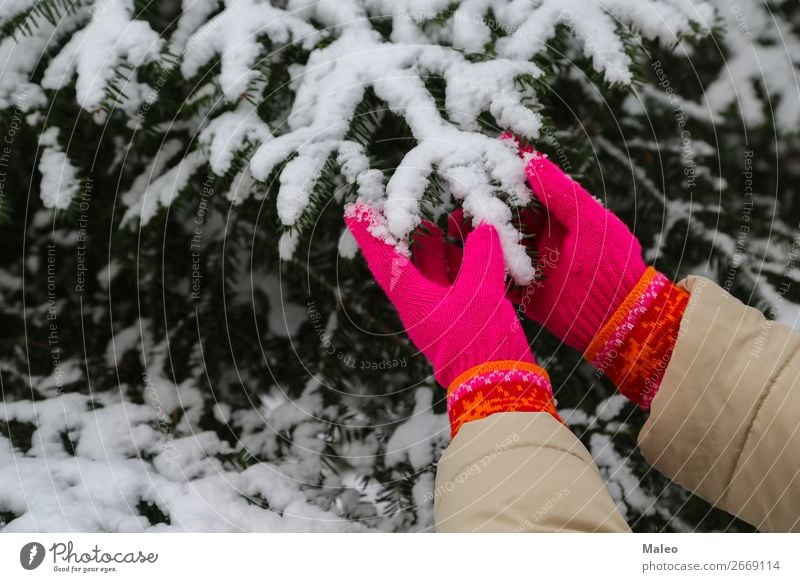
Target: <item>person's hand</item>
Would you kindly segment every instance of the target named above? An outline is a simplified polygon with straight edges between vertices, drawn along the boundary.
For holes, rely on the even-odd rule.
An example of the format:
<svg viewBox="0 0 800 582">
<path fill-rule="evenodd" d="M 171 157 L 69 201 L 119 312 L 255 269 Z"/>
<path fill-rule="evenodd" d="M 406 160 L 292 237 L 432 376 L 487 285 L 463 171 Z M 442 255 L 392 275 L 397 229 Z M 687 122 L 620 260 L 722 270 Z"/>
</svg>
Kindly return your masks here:
<svg viewBox="0 0 800 582">
<path fill-rule="evenodd" d="M 436 379 L 446 388 L 460 375 L 471 368 L 488 362 L 511 361 L 535 364 L 534 359 L 512 303 L 507 299 L 503 255 L 498 235 L 492 226 L 480 225 L 466 237 L 462 258 L 459 253 L 458 262 L 452 262 L 442 230 L 429 222 L 424 225 L 429 232 L 415 237 L 414 262 L 398 252 L 395 247 L 372 235 L 383 228 L 383 218 L 371 205 L 359 204 L 345 208 L 345 221 L 358 244 L 375 278 L 396 308 L 411 340 L 433 365 Z"/>
<path fill-rule="evenodd" d="M 537 152 L 521 148 L 521 155 L 528 160 L 525 169 L 530 187 L 545 209 L 534 216 L 528 214 L 523 222 L 527 234 L 532 234 L 537 256 L 539 277 L 515 298 L 526 315 L 544 326 L 567 344 L 581 350 L 586 360 L 615 383 L 620 392 L 647 411 L 659 388 L 676 343 L 681 320 L 689 299 L 687 291 L 669 282 L 668 278 L 643 262 L 641 246 L 627 226 L 556 165 Z"/>
<path fill-rule="evenodd" d="M 524 222 L 528 234 L 532 234 L 537 254 L 536 264 L 540 276 L 516 298 L 525 314 L 548 329 L 567 344 L 583 352 L 637 284 L 646 270 L 640 244 L 625 224 L 557 166 L 539 153 L 533 151 L 525 169 L 529 183 L 544 210 L 533 217 L 529 213 Z"/>
<path fill-rule="evenodd" d="M 493 226 L 480 225 L 467 236 L 463 250 L 446 242 L 442 230 L 430 222 L 422 223 L 427 232 L 414 236 L 414 263 L 376 235 L 387 231 L 382 217 L 373 207 L 361 204 L 345 208 L 345 219 L 376 279 L 396 308 L 410 338 L 433 365 L 435 377 L 447 390 L 447 405 L 452 437 L 464 423 L 483 419 L 495 413 L 510 412 L 548 413 L 560 422 L 547 372 L 536 364 L 512 303 L 507 298 L 503 255 L 498 235 Z"/>
</svg>

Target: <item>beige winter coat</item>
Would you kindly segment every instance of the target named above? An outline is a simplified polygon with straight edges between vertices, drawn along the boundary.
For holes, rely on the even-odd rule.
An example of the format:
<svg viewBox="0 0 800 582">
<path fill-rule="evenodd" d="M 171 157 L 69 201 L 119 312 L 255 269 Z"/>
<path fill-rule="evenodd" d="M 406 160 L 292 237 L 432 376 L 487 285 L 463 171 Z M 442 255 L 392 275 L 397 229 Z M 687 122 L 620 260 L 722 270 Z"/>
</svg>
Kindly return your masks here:
<svg viewBox="0 0 800 582">
<path fill-rule="evenodd" d="M 800 532 L 800 333 L 765 318 L 758 310 L 745 306 L 708 279 L 691 277 L 679 283 L 691 292 L 675 349 L 661 386 L 653 402 L 650 416 L 639 436 L 640 451 L 652 466 L 704 499 L 766 532 Z M 435 514 L 437 531 L 537 531 L 624 532 L 630 530 L 610 497 L 592 457 L 570 430 L 545 413 L 503 413 L 463 425 L 439 462 L 436 481 Z"/>
</svg>

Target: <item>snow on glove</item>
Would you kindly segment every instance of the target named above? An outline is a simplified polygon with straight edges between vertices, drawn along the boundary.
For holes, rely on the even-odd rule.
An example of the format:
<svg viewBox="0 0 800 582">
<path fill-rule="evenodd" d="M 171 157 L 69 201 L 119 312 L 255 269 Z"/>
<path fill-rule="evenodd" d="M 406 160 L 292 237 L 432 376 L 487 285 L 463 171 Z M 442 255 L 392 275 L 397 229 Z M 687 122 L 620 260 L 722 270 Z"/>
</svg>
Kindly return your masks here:
<svg viewBox="0 0 800 582">
<path fill-rule="evenodd" d="M 526 315 L 543 325 L 566 343 L 584 352 L 584 356 L 599 372 L 607 375 L 627 397 L 647 411 L 659 386 L 673 351 L 682 315 L 688 302 L 688 293 L 670 282 L 667 277 L 643 264 L 639 242 L 623 222 L 553 163 L 537 152 L 531 152 L 526 168 L 527 179 L 537 198 L 545 206 L 547 220 L 528 225 L 534 229 L 542 279 L 534 282 L 519 299 Z"/>
<path fill-rule="evenodd" d="M 375 235 L 385 231 L 383 217 L 370 205 L 358 204 L 345 207 L 345 220 L 360 248 L 375 278 L 397 310 L 411 340 L 433 365 L 435 377 L 448 390 L 448 408 L 453 436 L 464 422 L 480 419 L 496 412 L 511 411 L 549 412 L 557 418 L 548 375 L 536 363 L 511 302 L 507 299 L 503 256 L 498 236 L 493 226 L 481 225 L 468 236 L 457 273 L 449 272 L 444 235 L 434 224 L 427 223 L 428 234 L 416 236 L 415 263 Z"/>
</svg>

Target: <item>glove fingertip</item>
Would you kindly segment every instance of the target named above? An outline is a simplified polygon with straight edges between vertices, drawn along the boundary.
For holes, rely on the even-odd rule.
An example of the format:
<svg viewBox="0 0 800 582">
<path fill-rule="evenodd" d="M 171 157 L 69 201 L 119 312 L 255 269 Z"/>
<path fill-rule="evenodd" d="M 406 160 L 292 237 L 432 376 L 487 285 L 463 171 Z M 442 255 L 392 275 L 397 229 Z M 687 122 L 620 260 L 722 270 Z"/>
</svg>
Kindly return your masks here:
<svg viewBox="0 0 800 582">
<path fill-rule="evenodd" d="M 546 180 L 555 177 L 561 177 L 565 175 L 561 169 L 549 159 L 547 155 L 537 150 L 533 150 L 530 155 L 525 167 L 526 175 L 530 178 L 535 176 L 542 180 Z"/>
<path fill-rule="evenodd" d="M 459 275 L 459 278 L 478 276 L 482 279 L 489 277 L 493 279 L 498 279 L 501 284 L 504 279 L 504 259 L 502 245 L 496 228 L 488 223 L 483 222 L 469 235 L 465 244 Z"/>
<path fill-rule="evenodd" d="M 359 225 L 367 226 L 374 220 L 376 211 L 372 206 L 361 203 L 349 203 L 344 208 L 344 220 L 348 227 Z"/>
</svg>

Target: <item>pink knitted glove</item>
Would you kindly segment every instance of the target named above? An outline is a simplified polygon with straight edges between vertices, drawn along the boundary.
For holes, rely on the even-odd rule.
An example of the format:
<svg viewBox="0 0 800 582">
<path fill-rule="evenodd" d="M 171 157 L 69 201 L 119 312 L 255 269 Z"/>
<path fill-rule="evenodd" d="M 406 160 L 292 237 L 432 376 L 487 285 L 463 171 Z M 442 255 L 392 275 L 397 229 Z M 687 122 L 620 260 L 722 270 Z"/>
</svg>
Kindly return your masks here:
<svg viewBox="0 0 800 582">
<path fill-rule="evenodd" d="M 414 265 L 391 246 L 372 235 L 387 231 L 382 218 L 371 206 L 350 204 L 345 210 L 345 219 L 376 279 L 397 309 L 411 339 L 433 364 L 436 378 L 447 390 L 447 406 L 453 438 L 464 423 L 483 419 L 495 413 L 511 412 L 548 413 L 560 422 L 547 372 L 536 364 L 512 304 L 507 298 L 502 250 L 495 228 L 487 225 L 480 226 L 467 236 L 463 251 L 445 243 L 444 233 L 432 223 L 423 223 L 428 233 L 415 236 Z"/>
<path fill-rule="evenodd" d="M 433 365 L 436 379 L 447 388 L 455 378 L 471 368 L 489 362 L 502 360 L 535 364 L 534 359 L 512 303 L 505 297 L 506 290 L 503 254 L 495 228 L 488 225 L 480 225 L 467 238 L 458 274 L 453 280 L 446 263 L 444 235 L 436 226 L 428 223 L 429 235 L 417 239 L 420 248 L 415 257 L 416 265 L 394 248 L 371 234 L 385 230 L 382 216 L 371 205 L 348 205 L 345 211 L 345 219 L 376 279 L 396 308 L 410 338 Z"/>
<path fill-rule="evenodd" d="M 538 254 L 538 267 L 543 279 L 535 281 L 517 298 L 526 315 L 541 324 L 565 342 L 583 352 L 641 278 L 646 268 L 641 256 L 641 246 L 625 224 L 600 204 L 595 198 L 541 154 L 534 152 L 525 169 L 531 187 L 546 211 L 546 215 L 535 218 L 544 222 L 535 226 L 535 243 Z"/>
<path fill-rule="evenodd" d="M 516 298 L 528 316 L 544 325 L 568 344 L 579 349 L 599 373 L 608 376 L 625 396 L 647 411 L 659 388 L 675 346 L 682 317 L 689 300 L 688 293 L 642 261 L 640 244 L 627 227 L 579 185 L 543 156 L 530 150 L 520 150 L 532 156 L 525 168 L 529 183 L 547 211 L 534 217 L 527 216 L 526 231 L 533 233 L 542 276 Z"/>
<path fill-rule="evenodd" d="M 521 293 L 514 289 L 509 295 L 529 317 L 542 324 L 568 344 L 580 350 L 597 371 L 608 376 L 625 396 L 647 411 L 659 388 L 675 346 L 683 314 L 689 300 L 688 293 L 652 268 L 647 268 L 641 258 L 641 247 L 629 229 L 614 215 L 605 209 L 587 192 L 552 163 L 529 147 L 521 145 L 519 154 L 531 156 L 526 168 L 529 183 L 546 210 L 538 213 L 523 212 L 522 220 L 525 231 L 532 235 L 538 258 L 537 266 L 542 276 Z M 471 227 L 460 209 L 450 215 L 450 235 L 463 240 Z M 451 244 L 445 253 L 451 268 L 459 263 L 459 249 Z"/>
</svg>

